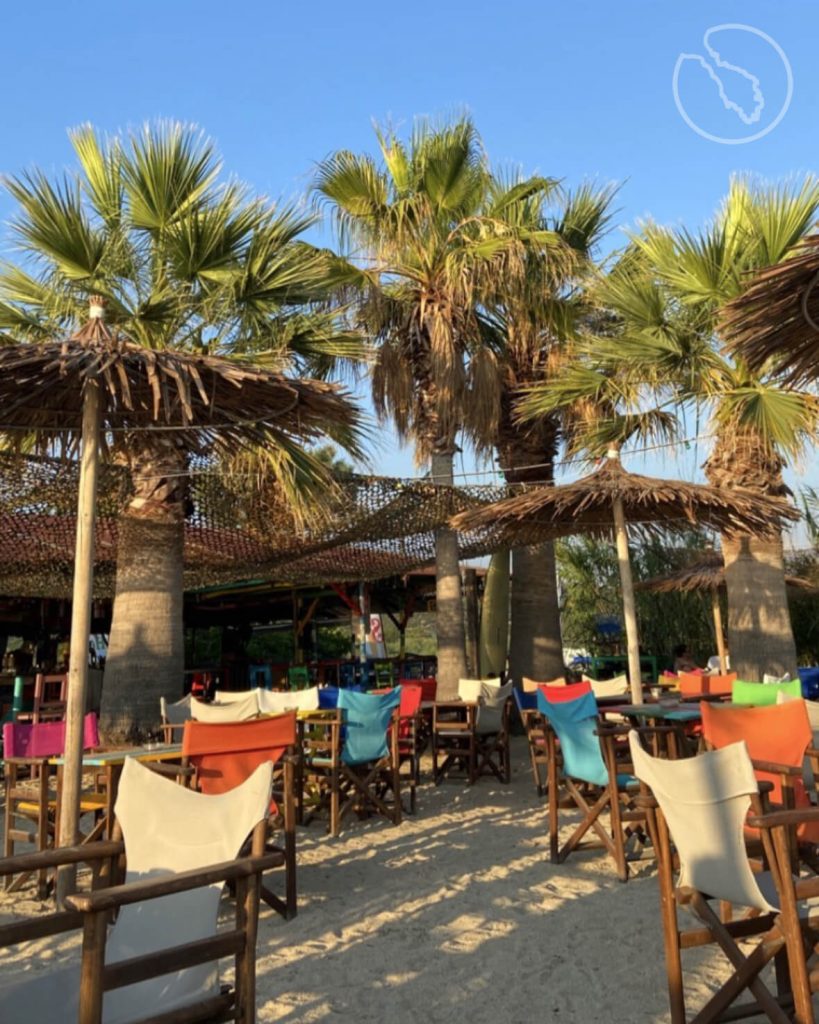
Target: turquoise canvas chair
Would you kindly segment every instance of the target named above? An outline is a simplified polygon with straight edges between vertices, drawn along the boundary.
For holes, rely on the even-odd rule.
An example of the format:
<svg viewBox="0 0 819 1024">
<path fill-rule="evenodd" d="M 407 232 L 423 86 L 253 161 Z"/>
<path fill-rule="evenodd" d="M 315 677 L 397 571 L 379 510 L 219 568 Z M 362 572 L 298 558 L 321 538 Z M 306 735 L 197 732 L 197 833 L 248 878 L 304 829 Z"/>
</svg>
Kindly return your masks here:
<svg viewBox="0 0 819 1024">
<path fill-rule="evenodd" d="M 600 840 L 594 846 L 605 849 L 614 860 L 619 878 L 624 882 L 628 879 L 627 841 L 633 837 L 644 839 L 641 826 L 645 815 L 633 807 L 633 799 L 640 789 L 637 780 L 626 771 L 618 771 L 614 742 L 617 730 L 600 726 L 594 694 L 587 692 L 572 700 L 551 703 L 540 688 L 537 695 L 538 706 L 548 723 L 547 737 L 550 855 L 552 862 L 561 863 L 575 850 L 593 845 L 582 841 L 591 830 Z M 584 816 L 564 845 L 559 844 L 560 785 Z M 603 827 L 602 816 L 608 809 L 610 828 Z"/>
<path fill-rule="evenodd" d="M 802 697 L 801 681 L 797 679 L 788 682 L 776 683 L 758 683 L 735 680 L 732 687 L 732 702 L 736 704 L 759 706 L 767 706 L 776 704 L 779 692 L 792 697 Z"/>
<path fill-rule="evenodd" d="M 342 741 L 340 762 L 337 777 L 339 806 L 338 813 L 339 824 L 352 810 L 360 814 L 371 812 L 383 815 L 397 825 L 401 823 L 401 809 L 398 736 L 396 725 L 401 699 L 400 687 L 381 694 L 360 693 L 348 690 L 339 690 L 338 707 L 342 717 Z M 391 802 L 387 802 L 387 790 L 392 794 Z"/>
</svg>

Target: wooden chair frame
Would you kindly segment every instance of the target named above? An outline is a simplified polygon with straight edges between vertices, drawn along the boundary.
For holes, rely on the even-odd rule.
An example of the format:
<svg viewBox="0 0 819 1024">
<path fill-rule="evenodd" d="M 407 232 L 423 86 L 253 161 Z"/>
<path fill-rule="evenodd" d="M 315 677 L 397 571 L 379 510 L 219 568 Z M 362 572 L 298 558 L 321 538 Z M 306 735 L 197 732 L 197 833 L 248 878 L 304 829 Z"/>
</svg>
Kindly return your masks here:
<svg viewBox="0 0 819 1024">
<path fill-rule="evenodd" d="M 348 765 L 342 759 L 342 716 L 340 710 L 330 715 L 326 712 L 304 716 L 301 721 L 303 732 L 303 759 L 301 792 L 302 822 L 307 799 L 307 791 L 312 785 L 318 801 L 313 814 L 325 808 L 329 810 L 328 832 L 334 837 L 339 836 L 343 819 L 355 811 L 361 818 L 372 811 L 389 819 L 397 826 L 402 819 L 399 743 L 397 724 L 399 719 L 397 708 L 389 732 L 389 752 L 386 757 L 363 765 Z M 391 802 L 387 800 L 387 792 L 393 793 Z"/>
<path fill-rule="evenodd" d="M 538 797 L 544 797 L 548 791 L 548 770 L 549 760 L 548 753 L 547 726 L 543 715 L 535 708 L 519 710 L 522 724 L 526 735 L 533 780 Z"/>
<path fill-rule="evenodd" d="M 687 1024 L 682 954 L 685 950 L 714 944 L 722 951 L 735 971 L 692 1020 L 698 1024 L 735 1020 L 762 1014 L 777 1024 L 784 1024 L 792 1019 L 789 1011 L 793 1001 L 789 976 L 786 940 L 775 913 L 751 913 L 733 921 L 729 906 L 721 906 L 719 915 L 709 903 L 708 896 L 690 887 L 674 887 L 674 857 L 667 825 L 654 796 L 644 793 L 636 801 L 644 812 L 657 859 L 661 914 L 668 981 L 671 1024 Z M 774 960 L 777 993 L 773 994 L 759 976 L 761 971 Z M 699 927 L 681 928 L 677 913 L 678 906 L 688 908 L 698 920 Z M 760 796 L 752 797 L 752 808 L 756 815 L 761 815 L 765 807 L 763 792 L 772 788 L 770 783 L 762 783 Z M 773 847 L 767 835 L 763 832 L 766 861 L 774 868 Z M 755 997 L 753 1001 L 735 1005 L 737 1000 L 746 989 Z M 737 943 L 757 939 L 751 953 L 744 952 Z M 757 825 L 777 816 L 771 815 L 749 819 Z"/>
<path fill-rule="evenodd" d="M 452 769 L 458 767 L 466 774 L 469 785 L 473 785 L 477 778 L 476 747 L 476 726 L 478 706 L 477 702 L 455 701 L 436 702 L 433 709 L 432 744 L 433 768 L 433 781 L 436 786 L 448 775 Z"/>
<path fill-rule="evenodd" d="M 508 698 L 504 703 L 501 728 L 498 732 L 482 733 L 476 727 L 475 746 L 475 780 L 484 775 L 493 774 L 502 784 L 511 784 L 511 757 L 509 744 L 512 698 Z"/>
<path fill-rule="evenodd" d="M 241 855 L 257 858 L 276 853 L 282 856 L 281 863 L 274 866 L 284 866 L 285 893 L 283 898 L 272 890 L 262 879 L 260 887 L 261 899 L 286 920 L 291 920 L 297 916 L 298 906 L 296 825 L 297 821 L 297 801 L 296 794 L 300 780 L 300 753 L 291 748 L 274 766 L 273 781 L 273 798 L 281 814 L 281 829 L 283 833 L 283 845 L 276 844 L 273 837 L 280 827 L 273 819 L 268 819 L 263 828 L 257 829 L 241 851 Z M 189 778 L 192 788 L 198 789 L 195 768 L 187 758 L 183 758 L 180 766 L 164 765 L 165 773 L 178 775 Z M 155 771 L 157 766 L 147 765 Z"/>
<path fill-rule="evenodd" d="M 623 751 L 617 749 L 616 740 L 628 736 L 629 727 L 600 725 L 597 730 L 609 780 L 604 786 L 596 786 L 570 777 L 563 772 L 558 739 L 553 728 L 546 721 L 546 732 L 548 748 L 548 805 L 550 856 L 551 862 L 562 863 L 576 849 L 604 848 L 614 862 L 620 882 L 628 881 L 630 858 L 626 851 L 626 842 L 634 834 L 642 841 L 645 814 L 636 804 L 636 786 L 630 791 L 618 783 L 617 774 L 632 774 L 632 765 L 618 756 Z M 559 810 L 568 806 L 580 811 L 584 816 L 562 847 L 559 841 Z M 662 726 L 650 727 L 642 726 L 638 731 L 642 737 L 675 735 L 674 728 Z M 600 819 L 607 809 L 610 817 L 609 829 L 603 826 Z M 583 842 L 584 838 L 592 830 L 599 842 Z M 561 783 L 568 799 L 560 800 Z"/>
<path fill-rule="evenodd" d="M 235 961 L 235 987 L 169 1013 L 144 1019 L 144 1024 L 180 1024 L 198 1021 L 235 1021 L 239 1024 L 252 1024 L 255 1020 L 255 954 L 261 879 L 264 872 L 283 864 L 283 855 L 278 852 L 260 856 L 246 857 L 201 869 L 101 888 L 68 896 L 65 910 L 46 917 L 0 926 L 0 947 L 82 929 L 83 934 L 79 1012 L 78 1019 L 83 1024 L 102 1024 L 104 992 L 231 955 Z M 234 885 L 236 893 L 234 927 L 207 938 L 108 965 L 104 962 L 110 918 L 124 906 L 206 886 L 222 881 Z M 0 875 L 50 871 L 67 864 L 89 863 L 96 866 L 94 878 L 96 885 L 105 876 L 99 865 L 109 866 L 125 852 L 122 842 L 109 841 L 24 855 L 0 861 Z"/>
</svg>

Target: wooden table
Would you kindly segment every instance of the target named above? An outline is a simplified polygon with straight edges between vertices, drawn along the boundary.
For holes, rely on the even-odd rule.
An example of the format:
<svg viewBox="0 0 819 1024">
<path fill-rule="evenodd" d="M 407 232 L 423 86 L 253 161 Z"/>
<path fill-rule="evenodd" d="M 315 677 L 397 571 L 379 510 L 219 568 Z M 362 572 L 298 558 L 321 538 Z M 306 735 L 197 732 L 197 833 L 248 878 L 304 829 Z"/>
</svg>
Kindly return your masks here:
<svg viewBox="0 0 819 1024">
<path fill-rule="evenodd" d="M 102 780 L 105 803 L 102 819 L 82 842 L 87 842 L 99 838 L 111 839 L 114 821 L 114 810 L 120 777 L 127 758 L 133 758 L 144 763 L 181 761 L 182 751 L 182 744 L 151 744 L 149 745 L 96 751 L 83 754 L 82 771 L 93 771 Z M 62 788 L 62 774 L 65 762 L 64 757 L 52 758 L 51 763 L 57 766 L 57 820 L 59 820 L 59 807 Z"/>
</svg>

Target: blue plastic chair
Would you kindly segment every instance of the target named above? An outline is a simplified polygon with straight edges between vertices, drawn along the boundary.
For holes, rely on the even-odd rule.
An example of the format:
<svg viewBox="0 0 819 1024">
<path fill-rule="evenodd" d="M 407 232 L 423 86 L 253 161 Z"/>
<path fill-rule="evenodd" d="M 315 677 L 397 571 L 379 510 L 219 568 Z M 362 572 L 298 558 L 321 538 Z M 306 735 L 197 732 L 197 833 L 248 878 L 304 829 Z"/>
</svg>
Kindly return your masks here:
<svg viewBox="0 0 819 1024">
<path fill-rule="evenodd" d="M 257 687 L 261 687 L 267 690 L 272 690 L 273 683 L 272 676 L 272 669 L 270 665 L 260 664 L 251 664 L 248 670 L 248 685 L 252 688 Z"/>
<path fill-rule="evenodd" d="M 638 786 L 637 780 L 631 775 L 617 773 L 613 746 L 608 747 L 604 758 L 602 745 L 613 741 L 597 734 L 600 727 L 595 696 L 588 692 L 573 700 L 550 703 L 539 688 L 537 695 L 538 707 L 549 723 L 548 744 L 550 857 L 553 862 L 561 863 L 576 849 L 589 831 L 593 831 L 614 861 L 621 881 L 628 880 L 628 865 L 625 846 L 624 821 L 642 821 L 643 815 L 633 809 L 628 791 Z M 559 786 L 560 782 L 577 808 L 584 817 L 562 848 L 559 844 Z M 598 787 L 600 792 L 590 796 L 577 782 Z M 600 818 L 607 808 L 610 816 L 610 827 L 605 829 Z M 562 769 L 558 776 L 558 742 Z"/>
<path fill-rule="evenodd" d="M 400 687 L 383 694 L 370 694 L 341 689 L 338 696 L 338 707 L 342 715 L 343 735 L 338 784 L 339 789 L 338 822 L 342 822 L 346 814 L 353 810 L 359 813 L 370 811 L 383 815 L 397 825 L 401 823 L 402 809 L 401 803 L 397 729 L 389 729 L 400 705 Z M 388 790 L 392 792 L 392 801 L 388 803 L 385 795 Z"/>
</svg>

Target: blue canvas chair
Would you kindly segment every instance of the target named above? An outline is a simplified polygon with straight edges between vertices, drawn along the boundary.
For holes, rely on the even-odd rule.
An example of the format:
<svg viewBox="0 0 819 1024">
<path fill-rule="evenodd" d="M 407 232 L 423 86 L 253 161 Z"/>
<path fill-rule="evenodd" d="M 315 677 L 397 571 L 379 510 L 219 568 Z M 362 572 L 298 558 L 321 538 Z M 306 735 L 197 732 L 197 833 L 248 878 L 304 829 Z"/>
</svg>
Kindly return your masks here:
<svg viewBox="0 0 819 1024">
<path fill-rule="evenodd" d="M 587 833 L 594 832 L 600 841 L 596 846 L 604 848 L 614 860 L 620 880 L 624 882 L 628 879 L 627 841 L 634 837 L 644 839 L 640 825 L 645 819 L 644 812 L 634 809 L 633 798 L 639 791 L 639 783 L 628 770 L 628 765 L 618 763 L 613 738 L 622 730 L 601 727 L 595 697 L 589 691 L 574 700 L 551 703 L 542 690 L 537 690 L 538 707 L 548 723 L 547 737 L 550 855 L 552 862 L 562 863 L 574 850 L 592 845 L 582 842 Z M 576 807 L 584 817 L 564 845 L 559 845 L 560 784 Z M 607 810 L 610 818 L 609 828 L 604 827 L 601 818 Z"/>
<path fill-rule="evenodd" d="M 536 692 L 526 692 L 515 688 L 514 695 L 515 702 L 527 739 L 533 779 L 538 797 L 544 796 L 547 791 L 548 775 L 548 744 L 543 715 L 538 709 Z"/>
<path fill-rule="evenodd" d="M 381 814 L 397 825 L 401 822 L 400 778 L 399 769 L 398 729 L 390 726 L 397 721 L 400 704 L 400 689 L 396 688 L 384 694 L 369 694 L 343 690 L 339 692 L 338 705 L 342 720 L 341 752 L 336 791 L 331 795 L 338 809 L 330 814 L 340 825 L 346 815 L 353 811 L 363 816 L 371 812 Z M 386 792 L 392 792 L 391 802 L 387 803 Z"/>
</svg>

